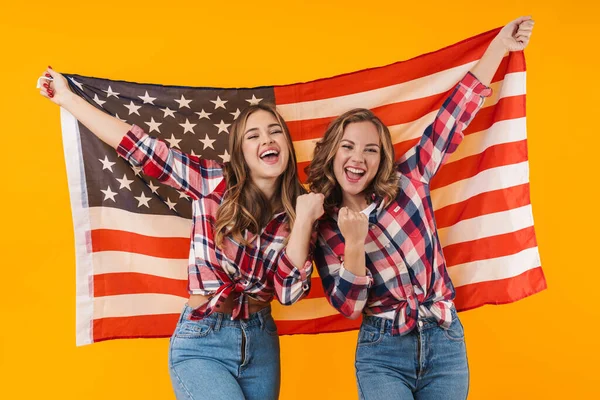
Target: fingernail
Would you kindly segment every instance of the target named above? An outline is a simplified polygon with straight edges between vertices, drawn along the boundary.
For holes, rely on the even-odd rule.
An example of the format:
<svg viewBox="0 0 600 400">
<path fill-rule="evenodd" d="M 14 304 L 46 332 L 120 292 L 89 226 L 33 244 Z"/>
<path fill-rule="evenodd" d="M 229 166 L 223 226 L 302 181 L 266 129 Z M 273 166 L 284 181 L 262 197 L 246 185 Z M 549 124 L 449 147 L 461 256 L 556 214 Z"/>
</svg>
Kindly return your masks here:
<svg viewBox="0 0 600 400">
<path fill-rule="evenodd" d="M 44 82 L 43 87 L 48 88 L 49 88 L 49 86 L 46 82 L 45 84 Z"/>
<path fill-rule="evenodd" d="M 53 98 L 54 94 L 50 93 L 47 95 L 51 98 Z"/>
<path fill-rule="evenodd" d="M 45 75 L 46 77 L 50 77 L 52 76 L 48 73 L 46 73 Z"/>
<path fill-rule="evenodd" d="M 50 69 L 52 69 L 52 67 L 50 66 L 47 67 Z"/>
</svg>

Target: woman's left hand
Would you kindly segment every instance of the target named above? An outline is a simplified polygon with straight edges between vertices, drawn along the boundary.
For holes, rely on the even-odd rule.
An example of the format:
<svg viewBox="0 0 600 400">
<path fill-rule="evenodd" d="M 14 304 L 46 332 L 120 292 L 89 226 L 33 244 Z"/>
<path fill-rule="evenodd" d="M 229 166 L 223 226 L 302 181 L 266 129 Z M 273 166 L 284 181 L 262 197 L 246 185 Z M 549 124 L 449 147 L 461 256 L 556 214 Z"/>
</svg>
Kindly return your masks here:
<svg viewBox="0 0 600 400">
<path fill-rule="evenodd" d="M 498 34 L 498 35 L 493 39 L 508 51 L 521 51 L 526 48 L 530 40 L 534 24 L 534 22 L 530 16 L 521 17 L 514 20 L 507 24 Z"/>
</svg>

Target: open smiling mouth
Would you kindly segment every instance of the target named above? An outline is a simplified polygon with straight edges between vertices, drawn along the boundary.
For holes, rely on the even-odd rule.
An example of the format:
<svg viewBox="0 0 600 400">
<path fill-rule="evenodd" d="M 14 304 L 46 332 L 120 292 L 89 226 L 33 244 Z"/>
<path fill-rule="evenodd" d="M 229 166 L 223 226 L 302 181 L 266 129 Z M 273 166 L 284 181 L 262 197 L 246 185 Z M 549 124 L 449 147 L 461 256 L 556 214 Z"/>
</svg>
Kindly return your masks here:
<svg viewBox="0 0 600 400">
<path fill-rule="evenodd" d="M 347 180 L 353 183 L 355 183 L 359 181 L 367 171 L 360 169 L 352 167 L 348 167 L 346 168 L 345 169 L 345 173 Z"/>
<path fill-rule="evenodd" d="M 279 159 L 279 152 L 275 150 L 267 150 L 262 153 L 259 156 L 261 160 L 268 164 L 272 164 L 276 163 Z"/>
</svg>

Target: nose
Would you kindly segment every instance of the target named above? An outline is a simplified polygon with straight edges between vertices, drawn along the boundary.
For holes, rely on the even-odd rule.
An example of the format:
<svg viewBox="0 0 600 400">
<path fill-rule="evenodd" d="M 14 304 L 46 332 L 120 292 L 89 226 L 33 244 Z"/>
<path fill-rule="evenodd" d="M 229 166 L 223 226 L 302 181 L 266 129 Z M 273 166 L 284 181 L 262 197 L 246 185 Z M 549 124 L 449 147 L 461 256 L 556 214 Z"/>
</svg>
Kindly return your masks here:
<svg viewBox="0 0 600 400">
<path fill-rule="evenodd" d="M 356 150 L 352 152 L 351 157 L 351 161 L 358 163 L 364 163 L 364 155 L 362 151 L 356 151 Z"/>
<path fill-rule="evenodd" d="M 270 144 L 274 142 L 274 141 L 273 137 L 269 134 L 268 133 L 262 136 L 262 144 Z"/>
</svg>

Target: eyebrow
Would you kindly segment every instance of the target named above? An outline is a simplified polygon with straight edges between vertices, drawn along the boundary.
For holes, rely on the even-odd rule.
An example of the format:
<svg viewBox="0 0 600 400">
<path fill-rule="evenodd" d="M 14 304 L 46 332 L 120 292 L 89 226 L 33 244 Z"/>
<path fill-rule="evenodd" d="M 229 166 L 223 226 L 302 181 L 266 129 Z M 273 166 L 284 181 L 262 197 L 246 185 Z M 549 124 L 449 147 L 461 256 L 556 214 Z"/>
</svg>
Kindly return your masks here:
<svg viewBox="0 0 600 400">
<path fill-rule="evenodd" d="M 374 143 L 370 143 L 366 145 L 365 146 L 365 147 L 374 146 L 379 148 L 379 144 Z M 354 145 L 356 144 L 351 140 L 347 139 L 343 139 L 340 141 L 345 141 L 350 143 Z"/>
<path fill-rule="evenodd" d="M 268 128 L 277 127 L 281 128 L 281 125 L 278 123 L 274 123 L 269 125 L 268 124 Z M 256 128 L 252 128 L 247 130 L 244 134 L 244 135 L 254 131 L 258 131 L 259 129 L 257 126 Z"/>
</svg>

